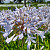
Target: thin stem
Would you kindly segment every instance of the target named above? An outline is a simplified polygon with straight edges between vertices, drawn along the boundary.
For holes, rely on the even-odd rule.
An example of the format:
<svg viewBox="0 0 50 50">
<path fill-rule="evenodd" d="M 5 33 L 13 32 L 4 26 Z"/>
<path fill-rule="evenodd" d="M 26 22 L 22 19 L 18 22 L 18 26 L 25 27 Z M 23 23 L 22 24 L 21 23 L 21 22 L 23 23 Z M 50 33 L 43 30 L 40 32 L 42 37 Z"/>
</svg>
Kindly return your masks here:
<svg viewBox="0 0 50 50">
<path fill-rule="evenodd" d="M 38 50 L 38 35 L 36 35 L 37 40 L 36 41 L 36 47 Z"/>
<path fill-rule="evenodd" d="M 19 50 L 19 46 L 20 40 L 18 38 L 18 50 Z M 20 30 L 19 33 L 20 35 Z"/>
<path fill-rule="evenodd" d="M 18 40 L 18 50 L 19 50 L 19 46 L 20 40 Z"/>
<path fill-rule="evenodd" d="M 47 38 L 47 45 L 49 43 Z M 49 45 L 48 48 L 49 50 Z"/>
<path fill-rule="evenodd" d="M 43 43 L 45 47 L 45 38 L 43 42 Z M 45 49 L 46 48 L 42 49 L 45 50 Z"/>
<path fill-rule="evenodd" d="M 38 39 L 38 50 L 39 50 L 39 42 L 40 44 L 39 40 L 39 36 Z"/>
<path fill-rule="evenodd" d="M 22 50 L 23 50 L 23 48 L 24 38 L 22 40 Z"/>
<path fill-rule="evenodd" d="M 36 50 L 36 43 L 35 45 L 35 50 Z"/>
<path fill-rule="evenodd" d="M 39 37 L 39 50 L 40 48 L 40 35 Z"/>
<path fill-rule="evenodd" d="M 50 50 L 50 39 L 48 39 L 49 47 L 48 45 L 49 50 Z"/>
</svg>

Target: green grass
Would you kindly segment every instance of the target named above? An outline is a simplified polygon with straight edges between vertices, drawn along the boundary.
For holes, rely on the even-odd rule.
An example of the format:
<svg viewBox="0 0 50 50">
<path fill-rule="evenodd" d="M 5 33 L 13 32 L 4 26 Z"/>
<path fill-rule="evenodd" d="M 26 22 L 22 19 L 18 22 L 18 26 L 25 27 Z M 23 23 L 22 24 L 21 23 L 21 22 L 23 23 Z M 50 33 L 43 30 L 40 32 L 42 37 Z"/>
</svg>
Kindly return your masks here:
<svg viewBox="0 0 50 50">
<path fill-rule="evenodd" d="M 8 7 L 0 7 L 1 12 L 3 9 L 5 10 L 8 10 Z M 11 10 L 16 7 L 12 6 L 11 5 Z M 19 7 L 18 5 L 18 8 L 21 8 L 22 6 Z"/>
<path fill-rule="evenodd" d="M 4 10 L 2 9 L 7 10 L 8 10 L 8 7 L 0 7 L 0 10 Z M 11 7 L 11 10 L 14 8 L 16 7 Z"/>
</svg>

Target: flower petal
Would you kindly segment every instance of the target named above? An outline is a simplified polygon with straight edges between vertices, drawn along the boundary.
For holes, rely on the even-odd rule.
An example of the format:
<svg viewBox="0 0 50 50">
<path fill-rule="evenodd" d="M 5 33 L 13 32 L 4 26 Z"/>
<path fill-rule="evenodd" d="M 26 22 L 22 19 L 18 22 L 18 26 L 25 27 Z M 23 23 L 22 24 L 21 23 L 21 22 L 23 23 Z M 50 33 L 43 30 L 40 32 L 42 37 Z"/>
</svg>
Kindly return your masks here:
<svg viewBox="0 0 50 50">
<path fill-rule="evenodd" d="M 16 40 L 18 36 L 17 36 L 12 40 L 15 41 L 16 41 Z"/>
<path fill-rule="evenodd" d="M 32 42 L 35 43 L 37 42 L 31 39 Z"/>
<path fill-rule="evenodd" d="M 15 34 L 11 37 L 6 39 L 7 44 L 8 43 L 12 40 L 15 35 Z"/>
</svg>

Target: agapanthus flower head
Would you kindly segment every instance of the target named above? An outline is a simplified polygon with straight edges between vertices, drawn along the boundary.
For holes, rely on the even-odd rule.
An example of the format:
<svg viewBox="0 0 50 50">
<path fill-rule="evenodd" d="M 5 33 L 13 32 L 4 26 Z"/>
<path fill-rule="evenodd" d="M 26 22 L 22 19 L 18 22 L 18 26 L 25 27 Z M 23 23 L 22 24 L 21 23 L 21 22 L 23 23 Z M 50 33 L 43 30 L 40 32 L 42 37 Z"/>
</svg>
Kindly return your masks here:
<svg viewBox="0 0 50 50">
<path fill-rule="evenodd" d="M 36 41 L 32 39 L 36 39 L 37 38 L 32 36 L 35 35 L 36 35 L 36 34 L 41 37 L 41 38 L 43 42 L 43 38 L 45 38 L 45 33 L 50 30 L 50 22 L 49 24 L 50 20 L 48 19 L 50 19 L 49 15 L 50 16 L 48 13 L 50 13 L 50 12 L 46 10 L 49 10 L 49 7 L 45 6 L 47 7 L 43 6 L 45 7 L 39 7 L 37 10 L 36 7 L 30 7 L 30 4 L 29 7 L 27 7 L 23 6 L 23 7 L 19 9 L 16 7 L 16 9 L 13 8 L 13 11 L 9 10 L 5 10 L 7 11 L 4 10 L 0 12 L 0 25 L 4 27 L 2 28 L 6 30 L 3 32 L 4 31 L 0 31 L 1 32 L 2 32 L 4 37 L 7 38 L 6 41 L 8 43 L 10 43 L 12 40 L 15 41 L 18 39 L 19 40 L 20 39 L 21 41 L 24 37 L 24 35 L 27 35 L 27 38 L 25 43 L 28 43 L 27 48 L 28 49 L 30 49 L 31 41 L 34 43 L 36 43 Z M 15 35 L 14 33 L 9 39 L 8 35 L 9 37 L 10 33 L 12 33 L 12 31 L 15 31 Z M 43 30 L 38 30 L 40 29 L 39 28 L 44 30 L 42 31 Z M 43 45 L 42 50 L 44 47 Z M 7 8 L 9 9 L 9 7 Z M 45 8 L 45 9 L 44 10 L 44 8 Z"/>
</svg>

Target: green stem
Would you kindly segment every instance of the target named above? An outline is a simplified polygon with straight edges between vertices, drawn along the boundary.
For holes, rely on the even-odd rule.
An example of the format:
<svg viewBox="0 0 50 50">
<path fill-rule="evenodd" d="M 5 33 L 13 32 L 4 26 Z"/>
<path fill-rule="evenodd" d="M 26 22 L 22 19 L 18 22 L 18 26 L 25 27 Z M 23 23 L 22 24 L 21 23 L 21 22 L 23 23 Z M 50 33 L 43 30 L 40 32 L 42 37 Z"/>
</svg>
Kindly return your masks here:
<svg viewBox="0 0 50 50">
<path fill-rule="evenodd" d="M 20 45 L 20 38 L 18 41 L 18 50 L 19 50 L 19 45 L 20 47 L 19 43 Z M 20 35 L 20 30 L 19 33 Z"/>
<path fill-rule="evenodd" d="M 36 41 L 36 47 L 38 50 L 38 35 L 36 35 L 37 40 Z"/>
<path fill-rule="evenodd" d="M 39 50 L 40 48 L 40 35 L 39 37 Z"/>
<path fill-rule="evenodd" d="M 24 38 L 22 40 L 22 50 L 23 50 L 23 48 Z"/>
<path fill-rule="evenodd" d="M 39 36 L 38 39 L 38 50 L 39 50 L 39 42 L 40 44 L 39 40 Z"/>
<path fill-rule="evenodd" d="M 48 38 L 49 47 L 48 45 L 49 50 L 50 50 L 50 40 Z"/>
<path fill-rule="evenodd" d="M 45 47 L 45 38 L 43 42 L 43 43 Z M 45 49 L 46 48 L 42 49 L 45 50 Z"/>
<path fill-rule="evenodd" d="M 36 50 L 36 43 L 35 45 L 35 50 Z"/>
<path fill-rule="evenodd" d="M 18 40 L 18 50 L 19 50 L 19 46 L 20 40 Z"/>
</svg>

